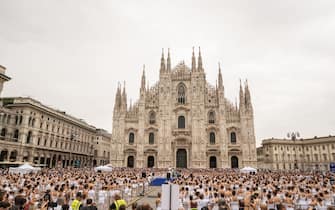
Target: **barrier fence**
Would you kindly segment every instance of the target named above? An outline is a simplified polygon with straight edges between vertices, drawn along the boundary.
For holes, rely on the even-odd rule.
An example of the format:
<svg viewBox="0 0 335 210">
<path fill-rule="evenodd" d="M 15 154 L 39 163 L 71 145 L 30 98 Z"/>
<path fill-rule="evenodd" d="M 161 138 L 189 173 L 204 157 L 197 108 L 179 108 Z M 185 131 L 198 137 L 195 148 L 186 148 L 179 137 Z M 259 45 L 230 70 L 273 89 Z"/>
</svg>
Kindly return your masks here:
<svg viewBox="0 0 335 210">
<path fill-rule="evenodd" d="M 115 188 L 112 190 L 103 190 L 101 186 L 102 185 L 97 185 L 94 190 L 95 190 L 95 198 L 93 198 L 93 202 L 97 204 L 98 209 L 109 209 L 109 207 L 114 201 L 114 196 L 116 193 L 120 195 L 122 199 L 123 199 L 129 204 L 134 201 L 141 196 L 142 196 L 147 192 L 148 192 L 150 187 L 148 181 L 147 181 L 143 183 L 135 183 L 123 185 L 120 184 L 117 188 Z"/>
</svg>

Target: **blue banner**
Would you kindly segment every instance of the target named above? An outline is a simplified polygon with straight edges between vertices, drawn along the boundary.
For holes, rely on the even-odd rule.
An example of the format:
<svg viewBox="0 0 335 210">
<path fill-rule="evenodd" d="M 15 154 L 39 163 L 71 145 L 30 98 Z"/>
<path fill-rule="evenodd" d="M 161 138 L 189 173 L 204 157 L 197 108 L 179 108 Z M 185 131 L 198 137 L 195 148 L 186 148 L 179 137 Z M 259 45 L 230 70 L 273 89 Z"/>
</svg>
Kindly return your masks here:
<svg viewBox="0 0 335 210">
<path fill-rule="evenodd" d="M 335 172 L 335 163 L 333 162 L 334 163 L 330 163 L 330 170 L 331 172 Z"/>
</svg>

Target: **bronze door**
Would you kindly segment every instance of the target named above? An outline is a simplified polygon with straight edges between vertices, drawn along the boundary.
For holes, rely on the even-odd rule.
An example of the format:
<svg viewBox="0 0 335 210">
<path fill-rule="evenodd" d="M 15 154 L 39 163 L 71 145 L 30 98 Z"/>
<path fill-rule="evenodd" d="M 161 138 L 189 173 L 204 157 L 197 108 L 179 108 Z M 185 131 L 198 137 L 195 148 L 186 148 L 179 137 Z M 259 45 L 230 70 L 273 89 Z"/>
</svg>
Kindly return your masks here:
<svg viewBox="0 0 335 210">
<path fill-rule="evenodd" d="M 178 149 L 177 152 L 176 163 L 176 167 L 179 168 L 187 168 L 187 153 L 185 149 Z"/>
</svg>

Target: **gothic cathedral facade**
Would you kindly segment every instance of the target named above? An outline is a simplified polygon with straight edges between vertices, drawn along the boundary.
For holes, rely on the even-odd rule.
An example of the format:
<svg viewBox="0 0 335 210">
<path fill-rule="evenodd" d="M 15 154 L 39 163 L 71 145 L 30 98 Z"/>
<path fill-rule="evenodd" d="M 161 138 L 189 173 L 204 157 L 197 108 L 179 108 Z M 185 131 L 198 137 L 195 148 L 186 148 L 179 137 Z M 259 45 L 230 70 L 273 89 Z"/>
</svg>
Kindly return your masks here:
<svg viewBox="0 0 335 210">
<path fill-rule="evenodd" d="M 127 97 L 125 87 L 118 86 L 115 98 L 111 151 L 111 164 L 117 167 L 128 167 L 143 168 L 147 167 L 168 168 L 241 168 L 247 166 L 256 167 L 257 163 L 253 108 L 247 81 L 243 87 L 240 83 L 239 106 L 235 105 L 225 97 L 224 86 L 220 66 L 218 74 L 217 84 L 213 86 L 206 81 L 206 75 L 203 67 L 200 49 L 197 61 L 193 50 L 191 69 L 182 62 L 171 69 L 170 52 L 165 63 L 164 53 L 162 54 L 159 81 L 151 87 L 147 87 L 144 69 L 142 75 L 139 100 L 133 104 L 127 105 Z"/>
</svg>

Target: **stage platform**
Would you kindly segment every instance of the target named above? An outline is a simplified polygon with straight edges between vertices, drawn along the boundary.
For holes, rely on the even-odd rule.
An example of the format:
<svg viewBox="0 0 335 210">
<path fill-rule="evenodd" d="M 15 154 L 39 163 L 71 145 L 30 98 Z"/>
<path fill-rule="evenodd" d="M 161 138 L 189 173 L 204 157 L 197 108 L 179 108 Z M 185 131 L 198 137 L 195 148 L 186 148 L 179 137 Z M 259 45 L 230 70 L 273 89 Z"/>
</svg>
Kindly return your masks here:
<svg viewBox="0 0 335 210">
<path fill-rule="evenodd" d="M 162 186 L 160 185 L 164 184 L 168 183 L 168 181 L 173 181 L 173 179 L 168 179 L 165 177 L 155 177 L 155 179 L 154 177 L 150 183 L 150 186 Z"/>
</svg>

